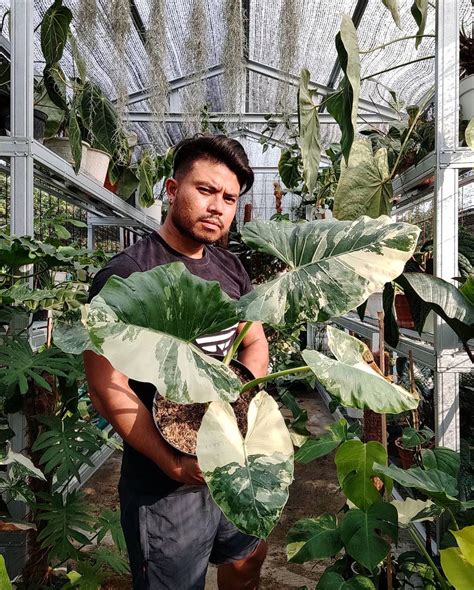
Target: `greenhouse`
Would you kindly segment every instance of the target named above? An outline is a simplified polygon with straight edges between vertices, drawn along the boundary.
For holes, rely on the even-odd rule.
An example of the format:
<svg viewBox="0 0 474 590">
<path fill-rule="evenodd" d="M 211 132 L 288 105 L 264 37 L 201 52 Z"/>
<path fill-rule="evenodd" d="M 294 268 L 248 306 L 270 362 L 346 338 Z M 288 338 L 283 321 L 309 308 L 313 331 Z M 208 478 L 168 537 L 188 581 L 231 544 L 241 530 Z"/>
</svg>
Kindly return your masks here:
<svg viewBox="0 0 474 590">
<path fill-rule="evenodd" d="M 474 0 L 188 0 L 0 0 L 0 589 L 307 590 L 474 589 Z"/>
</svg>

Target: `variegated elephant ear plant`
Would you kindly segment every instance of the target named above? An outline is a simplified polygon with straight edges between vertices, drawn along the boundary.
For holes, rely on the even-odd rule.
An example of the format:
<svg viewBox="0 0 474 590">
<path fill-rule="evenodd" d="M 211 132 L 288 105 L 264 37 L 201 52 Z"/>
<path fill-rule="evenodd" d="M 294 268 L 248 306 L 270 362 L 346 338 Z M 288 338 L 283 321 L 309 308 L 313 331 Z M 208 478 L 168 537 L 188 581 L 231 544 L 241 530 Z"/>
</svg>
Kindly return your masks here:
<svg viewBox="0 0 474 590">
<path fill-rule="evenodd" d="M 230 327 L 238 321 L 261 321 L 276 325 L 326 321 L 352 310 L 402 272 L 416 245 L 419 230 L 410 224 L 392 222 L 387 216 L 374 219 L 363 217 L 354 222 L 329 220 L 298 223 L 258 221 L 248 223 L 243 230 L 243 239 L 252 248 L 276 256 L 286 264 L 286 270 L 270 282 L 259 285 L 236 303 L 221 291 L 218 283 L 205 281 L 189 273 L 181 263 L 171 263 L 124 279 L 112 277 L 84 312 L 83 324 L 56 331 L 55 341 L 64 351 L 75 353 L 90 349 L 106 357 L 116 369 L 133 379 L 153 383 L 162 396 L 179 404 L 198 403 L 209 404 L 198 434 L 197 458 L 212 495 L 227 517 L 246 533 L 266 538 L 277 522 L 288 497 L 288 489 L 293 477 L 293 446 L 289 432 L 273 398 L 261 389 L 249 405 L 247 435 L 241 436 L 231 404 L 244 391 L 285 374 L 311 371 L 343 405 L 394 413 L 416 408 L 418 401 L 403 389 L 390 384 L 368 367 L 364 359 L 364 345 L 335 328 L 330 330 L 330 346 L 336 361 L 309 349 L 303 353 L 306 366 L 259 378 L 243 386 L 228 365 L 241 340 L 244 329 L 223 362 L 207 356 L 194 343 L 198 337 Z"/>
</svg>

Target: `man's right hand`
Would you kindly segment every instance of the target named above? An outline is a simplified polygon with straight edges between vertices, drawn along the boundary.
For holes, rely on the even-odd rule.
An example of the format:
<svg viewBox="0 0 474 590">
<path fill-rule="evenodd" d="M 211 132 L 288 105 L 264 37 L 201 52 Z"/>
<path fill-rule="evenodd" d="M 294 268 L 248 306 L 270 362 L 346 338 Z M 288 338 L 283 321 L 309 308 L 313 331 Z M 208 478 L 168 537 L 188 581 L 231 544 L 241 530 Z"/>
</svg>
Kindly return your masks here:
<svg viewBox="0 0 474 590">
<path fill-rule="evenodd" d="M 172 467 L 169 469 L 167 474 L 173 479 L 181 483 L 192 485 L 206 484 L 199 466 L 196 458 L 186 455 L 177 454 Z"/>
</svg>

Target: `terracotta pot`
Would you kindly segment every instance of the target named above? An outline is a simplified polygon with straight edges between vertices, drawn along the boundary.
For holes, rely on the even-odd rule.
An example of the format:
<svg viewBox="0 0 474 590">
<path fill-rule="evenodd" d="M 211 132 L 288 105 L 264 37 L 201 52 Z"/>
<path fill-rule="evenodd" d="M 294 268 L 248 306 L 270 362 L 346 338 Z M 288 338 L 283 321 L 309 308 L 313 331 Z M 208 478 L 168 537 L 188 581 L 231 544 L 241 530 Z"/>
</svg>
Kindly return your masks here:
<svg viewBox="0 0 474 590">
<path fill-rule="evenodd" d="M 413 319 L 408 301 L 406 295 L 398 292 L 395 296 L 395 307 L 397 319 L 397 323 L 400 328 L 414 329 L 415 325 Z"/>
<path fill-rule="evenodd" d="M 107 175 L 104 182 L 104 187 L 108 190 L 113 193 L 116 193 L 118 189 L 118 182 L 114 184 L 111 183 L 109 177 L 108 173 Z"/>
<path fill-rule="evenodd" d="M 401 436 L 395 440 L 395 445 L 397 449 L 400 460 L 400 466 L 404 469 L 408 469 L 415 464 L 415 449 L 408 449 L 403 446 Z M 432 449 L 435 445 L 434 441 L 430 441 L 422 448 Z"/>
</svg>

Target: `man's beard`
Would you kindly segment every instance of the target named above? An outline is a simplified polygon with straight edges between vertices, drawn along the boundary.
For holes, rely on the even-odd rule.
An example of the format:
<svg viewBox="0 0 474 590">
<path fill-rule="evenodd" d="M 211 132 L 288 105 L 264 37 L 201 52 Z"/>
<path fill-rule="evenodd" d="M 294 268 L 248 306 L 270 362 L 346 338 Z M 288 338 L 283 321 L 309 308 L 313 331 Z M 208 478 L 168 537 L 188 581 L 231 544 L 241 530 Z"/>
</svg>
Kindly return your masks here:
<svg viewBox="0 0 474 590">
<path fill-rule="evenodd" d="M 178 214 L 174 212 L 170 211 L 172 218 L 173 223 L 179 230 L 183 235 L 199 243 L 205 244 L 207 245 L 212 244 L 221 238 L 223 232 L 219 232 L 219 235 L 216 236 L 206 235 L 206 233 L 199 233 L 195 231 L 190 226 L 189 220 L 186 216 L 184 219 Z"/>
</svg>

